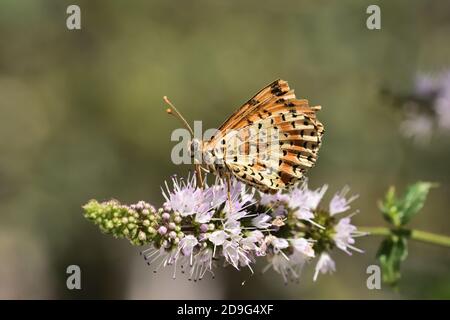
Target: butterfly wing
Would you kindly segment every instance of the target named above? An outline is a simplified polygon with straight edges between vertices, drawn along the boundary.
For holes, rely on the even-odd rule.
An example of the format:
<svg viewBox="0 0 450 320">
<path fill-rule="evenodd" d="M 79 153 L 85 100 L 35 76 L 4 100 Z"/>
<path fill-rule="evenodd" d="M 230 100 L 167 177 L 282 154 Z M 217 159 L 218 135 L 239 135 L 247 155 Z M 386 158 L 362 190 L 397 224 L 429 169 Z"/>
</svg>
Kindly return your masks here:
<svg viewBox="0 0 450 320">
<path fill-rule="evenodd" d="M 219 129 L 220 134 L 205 144 L 206 150 L 221 149 L 225 165 L 236 178 L 264 192 L 275 192 L 280 189 L 285 189 L 303 177 L 305 172 L 315 164 L 322 137 L 324 130 L 322 124 L 316 119 L 316 111 L 320 110 L 320 107 L 310 107 L 307 100 L 297 98 L 285 80 L 277 80 L 264 88 L 232 115 Z"/>
</svg>

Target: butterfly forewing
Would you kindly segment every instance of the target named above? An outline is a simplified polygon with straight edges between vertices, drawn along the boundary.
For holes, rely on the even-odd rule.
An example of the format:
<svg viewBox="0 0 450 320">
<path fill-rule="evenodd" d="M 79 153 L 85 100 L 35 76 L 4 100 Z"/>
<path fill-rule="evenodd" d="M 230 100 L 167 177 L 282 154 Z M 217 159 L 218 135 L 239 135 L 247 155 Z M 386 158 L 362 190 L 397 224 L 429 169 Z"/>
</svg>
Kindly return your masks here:
<svg viewBox="0 0 450 320">
<path fill-rule="evenodd" d="M 315 164 L 322 137 L 324 131 L 323 126 L 316 118 L 316 111 L 320 110 L 320 107 L 310 107 L 306 99 L 298 99 L 285 80 L 277 80 L 264 88 L 234 113 L 219 129 L 218 135 L 203 144 L 203 152 L 213 151 L 223 163 L 225 168 L 239 180 L 258 189 L 263 192 L 273 192 L 287 188 L 304 177 L 305 172 Z"/>
</svg>

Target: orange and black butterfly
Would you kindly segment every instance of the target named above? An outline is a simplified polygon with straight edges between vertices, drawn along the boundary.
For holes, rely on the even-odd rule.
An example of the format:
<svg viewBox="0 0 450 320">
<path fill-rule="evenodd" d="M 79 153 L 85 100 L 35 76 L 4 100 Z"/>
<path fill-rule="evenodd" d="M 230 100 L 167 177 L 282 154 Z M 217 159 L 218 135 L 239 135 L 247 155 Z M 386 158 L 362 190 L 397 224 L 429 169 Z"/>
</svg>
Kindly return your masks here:
<svg viewBox="0 0 450 320">
<path fill-rule="evenodd" d="M 324 130 L 323 126 L 316 117 L 316 112 L 322 108 L 318 106 L 311 107 L 306 99 L 297 99 L 294 93 L 286 81 L 280 79 L 275 81 L 264 88 L 229 117 L 219 128 L 216 134 L 209 139 L 204 141 L 193 139 L 190 144 L 193 154 L 200 154 L 200 159 L 196 158 L 196 171 L 201 184 L 201 169 L 211 172 L 230 181 L 231 175 L 246 184 L 266 193 L 274 193 L 279 190 L 286 189 L 303 178 L 307 170 L 314 166 L 317 158 Z M 192 133 L 192 129 L 165 96 L 165 100 L 171 107 L 168 112 L 177 115 L 185 124 Z"/>
</svg>

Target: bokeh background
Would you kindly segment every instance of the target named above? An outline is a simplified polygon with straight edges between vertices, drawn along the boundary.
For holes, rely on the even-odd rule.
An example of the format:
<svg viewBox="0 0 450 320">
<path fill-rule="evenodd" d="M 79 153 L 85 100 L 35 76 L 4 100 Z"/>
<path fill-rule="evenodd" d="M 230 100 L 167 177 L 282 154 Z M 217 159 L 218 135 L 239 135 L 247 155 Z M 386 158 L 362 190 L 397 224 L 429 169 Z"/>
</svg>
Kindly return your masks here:
<svg viewBox="0 0 450 320">
<path fill-rule="evenodd" d="M 255 0 L 129 1 L 1 0 L 0 8 L 0 298 L 108 298 L 121 299 L 200 298 L 375 299 L 450 298 L 450 251 L 446 249 L 410 241 L 410 256 L 403 266 L 403 277 L 398 292 L 386 288 L 371 291 L 366 288 L 366 267 L 373 263 L 380 238 L 366 237 L 356 244 L 367 252 L 350 256 L 336 252 L 337 272 L 312 281 L 313 265 L 307 267 L 299 284 L 284 285 L 281 276 L 272 272 L 251 276 L 247 270 L 238 272 L 231 268 L 217 269 L 216 279 L 193 283 L 182 277 L 172 280 L 169 273 L 153 274 L 139 255 L 139 250 L 125 241 L 102 235 L 96 227 L 83 218 L 81 206 L 91 198 L 102 200 L 116 198 L 127 204 L 143 199 L 158 206 L 163 201 L 159 186 L 174 173 L 184 175 L 191 167 L 172 165 L 170 133 L 180 124 L 165 114 L 161 96 L 168 95 L 189 120 L 203 120 L 204 128 L 215 127 L 264 85 L 278 78 L 287 79 L 298 95 L 324 107 L 319 116 L 327 129 L 317 166 L 310 173 L 310 184 L 315 188 L 327 182 L 334 193 L 347 183 L 360 197 L 352 206 L 361 210 L 355 218 L 356 224 L 370 226 L 384 224 L 376 204 L 392 183 L 402 189 L 418 179 L 438 182 L 441 187 L 432 190 L 424 210 L 413 220 L 412 227 L 450 235 L 450 141 L 448 135 L 437 135 L 427 144 L 418 146 L 399 134 L 400 114 L 380 94 L 380 90 L 387 87 L 396 92 L 407 92 L 417 71 L 434 72 L 450 66 L 450 3 L 446 1 L 407 0 L 385 1 L 310 1 L 288 0 L 264 2 Z M 70 3 L 81 6 L 82 31 L 69 31 L 66 27 L 66 8 Z M 366 28 L 366 7 L 371 4 L 381 5 L 382 30 L 371 31 Z M 66 266 L 78 264 L 82 271 L 82 291 L 66 289 Z"/>
</svg>

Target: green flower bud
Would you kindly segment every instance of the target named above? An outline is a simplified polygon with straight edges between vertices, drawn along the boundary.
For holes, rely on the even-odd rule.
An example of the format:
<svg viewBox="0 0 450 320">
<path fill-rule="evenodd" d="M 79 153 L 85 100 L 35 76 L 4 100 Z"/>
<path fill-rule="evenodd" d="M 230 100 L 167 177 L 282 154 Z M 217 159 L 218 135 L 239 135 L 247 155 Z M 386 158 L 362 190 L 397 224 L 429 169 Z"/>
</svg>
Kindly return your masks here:
<svg viewBox="0 0 450 320">
<path fill-rule="evenodd" d="M 141 241 L 145 241 L 146 239 L 146 234 L 142 231 L 140 231 L 138 235 L 138 239 Z"/>
</svg>

